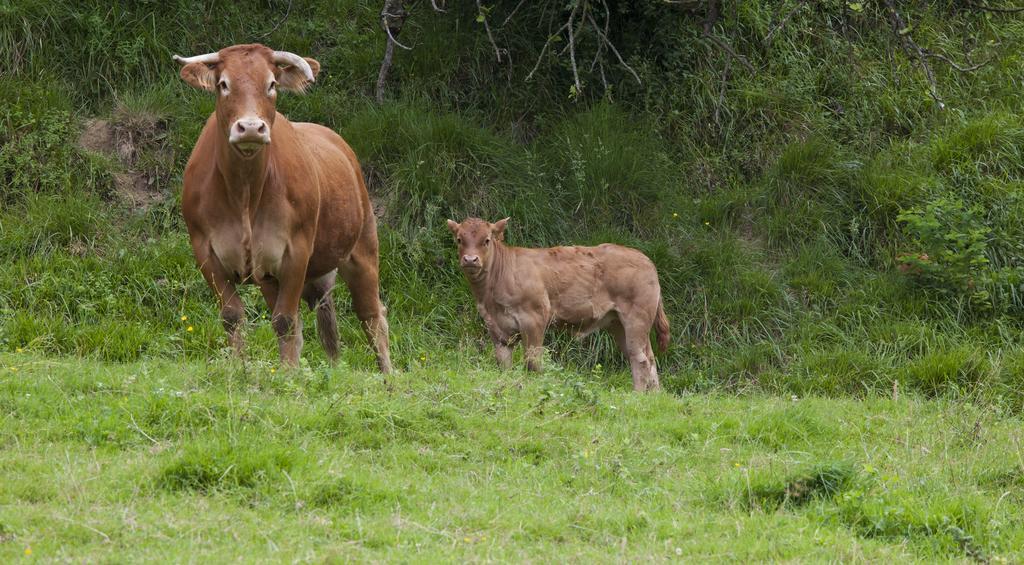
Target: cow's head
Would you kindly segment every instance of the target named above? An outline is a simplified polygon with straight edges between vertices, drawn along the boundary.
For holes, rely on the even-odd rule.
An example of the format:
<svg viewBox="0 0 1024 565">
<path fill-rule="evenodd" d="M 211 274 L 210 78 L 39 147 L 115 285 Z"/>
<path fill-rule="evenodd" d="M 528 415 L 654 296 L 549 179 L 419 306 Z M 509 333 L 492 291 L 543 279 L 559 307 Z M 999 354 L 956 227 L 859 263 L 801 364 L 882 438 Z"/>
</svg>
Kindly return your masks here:
<svg viewBox="0 0 1024 565">
<path fill-rule="evenodd" d="M 451 220 L 447 221 L 448 228 L 452 232 L 456 239 L 460 261 L 460 266 L 466 274 L 472 277 L 483 274 L 490 265 L 495 243 L 503 241 L 504 231 L 509 219 L 505 218 L 493 224 L 477 218 L 468 218 L 460 224 Z"/>
<path fill-rule="evenodd" d="M 276 112 L 276 98 L 278 89 L 301 92 L 314 81 L 320 67 L 317 61 L 288 52 L 272 50 L 260 44 L 230 46 L 217 52 L 190 57 L 174 56 L 174 60 L 181 65 L 180 77 L 194 87 L 216 93 L 216 113 L 218 125 L 233 149 L 244 158 L 251 158 L 271 141 L 271 133 Z"/>
</svg>

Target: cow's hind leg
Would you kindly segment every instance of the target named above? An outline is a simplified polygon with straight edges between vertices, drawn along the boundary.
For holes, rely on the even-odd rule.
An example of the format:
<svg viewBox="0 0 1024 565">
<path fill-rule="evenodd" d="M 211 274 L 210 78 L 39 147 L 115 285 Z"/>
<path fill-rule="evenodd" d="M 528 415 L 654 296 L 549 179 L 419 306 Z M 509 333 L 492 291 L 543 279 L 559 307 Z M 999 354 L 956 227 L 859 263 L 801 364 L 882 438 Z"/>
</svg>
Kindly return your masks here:
<svg viewBox="0 0 1024 565">
<path fill-rule="evenodd" d="M 389 327 L 386 317 L 386 309 L 380 298 L 379 289 L 379 278 L 376 234 L 374 229 L 372 245 L 365 244 L 361 241 L 347 262 L 341 265 L 339 271 L 352 296 L 353 308 L 374 351 L 380 371 L 386 375 L 392 372 L 389 350 Z"/>
<path fill-rule="evenodd" d="M 302 296 L 311 310 L 315 311 L 317 334 L 327 356 L 332 363 L 337 360 L 339 353 L 339 344 L 336 312 L 331 292 L 335 283 L 337 271 L 333 271 L 321 277 L 305 283 Z"/>
</svg>

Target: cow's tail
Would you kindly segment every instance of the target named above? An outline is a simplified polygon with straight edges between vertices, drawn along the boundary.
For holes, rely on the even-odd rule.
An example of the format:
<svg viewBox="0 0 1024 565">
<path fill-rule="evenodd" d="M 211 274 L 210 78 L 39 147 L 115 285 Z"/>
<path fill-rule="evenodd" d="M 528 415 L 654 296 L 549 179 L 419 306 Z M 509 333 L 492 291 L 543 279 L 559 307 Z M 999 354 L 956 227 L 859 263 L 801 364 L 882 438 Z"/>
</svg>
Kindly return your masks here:
<svg viewBox="0 0 1024 565">
<path fill-rule="evenodd" d="M 664 311 L 663 302 L 660 298 L 654 322 L 654 327 L 657 338 L 658 347 L 660 352 L 664 353 L 667 349 L 670 341 L 670 324 Z"/>
</svg>

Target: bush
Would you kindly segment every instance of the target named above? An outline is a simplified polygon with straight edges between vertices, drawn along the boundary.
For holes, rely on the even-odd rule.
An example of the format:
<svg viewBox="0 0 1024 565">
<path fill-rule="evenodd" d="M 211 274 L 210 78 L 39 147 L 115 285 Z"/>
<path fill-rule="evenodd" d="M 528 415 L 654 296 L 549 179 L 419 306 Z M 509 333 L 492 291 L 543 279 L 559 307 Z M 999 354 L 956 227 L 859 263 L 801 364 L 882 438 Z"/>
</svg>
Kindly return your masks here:
<svg viewBox="0 0 1024 565">
<path fill-rule="evenodd" d="M 897 258 L 901 270 L 918 284 L 935 291 L 945 298 L 962 304 L 974 313 L 991 313 L 1005 310 L 1010 304 L 1004 297 L 1024 281 L 1024 269 L 1013 267 L 995 267 L 990 259 L 990 242 L 994 236 L 993 230 L 983 222 L 979 205 L 968 206 L 958 199 L 940 197 L 925 205 L 904 211 L 897 217 L 904 225 L 914 251 L 902 253 Z"/>
</svg>

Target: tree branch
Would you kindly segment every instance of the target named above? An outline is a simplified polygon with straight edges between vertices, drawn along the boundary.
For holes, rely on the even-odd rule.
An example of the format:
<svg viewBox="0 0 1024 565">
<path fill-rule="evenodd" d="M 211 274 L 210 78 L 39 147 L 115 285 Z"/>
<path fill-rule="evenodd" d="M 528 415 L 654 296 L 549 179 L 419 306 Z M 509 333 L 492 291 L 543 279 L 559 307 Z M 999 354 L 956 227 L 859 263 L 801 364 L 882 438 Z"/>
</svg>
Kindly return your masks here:
<svg viewBox="0 0 1024 565">
<path fill-rule="evenodd" d="M 713 29 L 720 16 L 719 7 L 719 0 L 708 0 L 705 20 L 703 26 L 703 36 L 709 41 L 715 45 L 742 64 L 750 73 L 755 74 L 756 70 L 750 62 L 745 57 L 734 50 L 728 43 L 714 35 Z"/>
<path fill-rule="evenodd" d="M 769 44 L 773 36 L 784 27 L 795 14 L 806 2 L 806 0 L 799 0 L 795 6 L 789 11 L 773 29 L 765 36 L 764 43 Z"/>
<path fill-rule="evenodd" d="M 971 7 L 979 10 L 997 13 L 1017 13 L 1024 12 L 1024 7 L 1004 8 L 992 7 L 976 3 L 968 0 L 967 5 Z"/>
<path fill-rule="evenodd" d="M 925 56 L 937 59 L 946 62 L 949 66 L 962 73 L 968 73 L 976 71 L 979 69 L 992 62 L 994 57 L 977 64 L 966 66 L 959 65 L 950 58 L 942 54 L 932 52 L 927 49 L 922 49 Z"/>
<path fill-rule="evenodd" d="M 478 9 L 478 21 L 482 22 L 489 40 L 495 52 L 498 64 L 502 62 L 502 57 L 501 50 L 496 43 L 489 24 L 487 15 L 481 3 L 481 0 L 476 0 L 476 4 Z"/>
<path fill-rule="evenodd" d="M 407 49 L 411 49 L 399 43 L 395 37 L 401 30 L 407 15 L 403 0 L 386 0 L 379 17 L 387 36 L 385 54 L 381 64 L 376 85 L 376 99 L 378 104 L 383 103 L 384 89 L 390 69 L 392 65 L 395 45 Z"/>
<path fill-rule="evenodd" d="M 565 29 L 568 24 L 564 24 L 548 37 L 534 66 L 524 80 L 529 81 L 532 77 L 539 67 L 548 48 L 554 40 Z"/>
<path fill-rule="evenodd" d="M 587 13 L 587 16 L 598 35 L 608 47 L 616 57 L 620 64 L 630 72 L 637 82 L 638 84 L 642 84 L 642 82 L 638 75 L 632 67 L 626 63 L 617 49 L 614 45 L 608 38 L 605 31 L 603 32 L 591 15 Z M 610 13 L 606 16 L 610 19 Z"/>
<path fill-rule="evenodd" d="M 924 72 L 929 85 L 929 94 L 943 110 L 945 105 L 938 92 L 934 73 L 927 60 L 928 53 L 914 41 L 910 34 L 910 29 L 901 15 L 897 12 L 893 0 L 883 0 L 889 13 L 889 17 L 893 32 L 899 41 L 904 52 L 911 61 L 919 65 Z"/>
<path fill-rule="evenodd" d="M 571 65 L 576 90 L 576 94 L 579 95 L 582 90 L 582 85 L 579 76 L 575 54 L 575 39 L 573 21 L 579 5 L 577 2 L 573 7 L 567 23 L 568 29 L 569 45 Z"/>
</svg>

